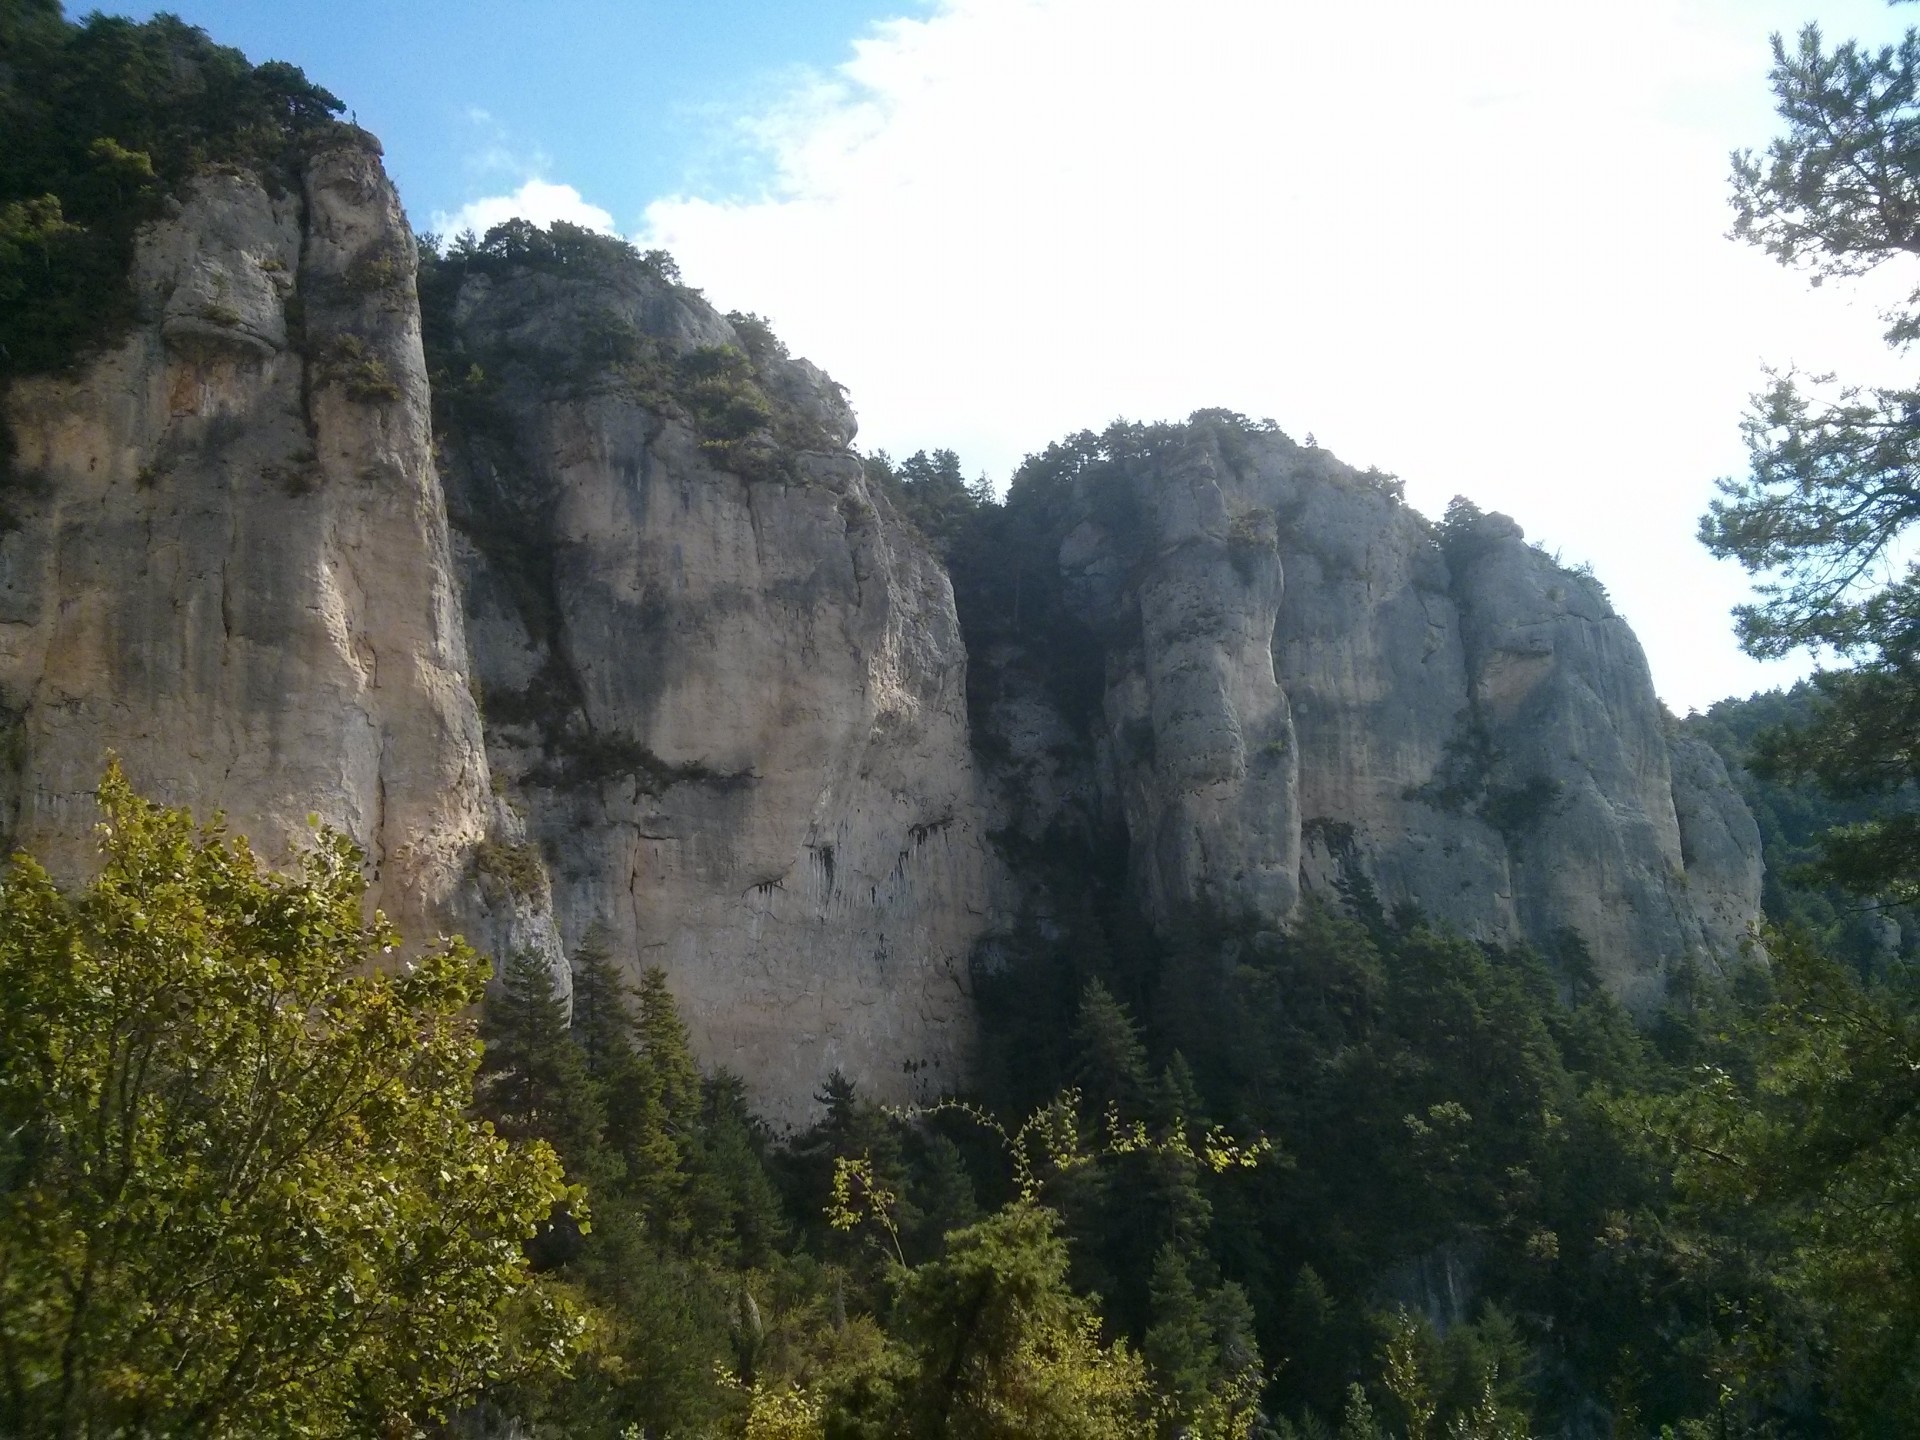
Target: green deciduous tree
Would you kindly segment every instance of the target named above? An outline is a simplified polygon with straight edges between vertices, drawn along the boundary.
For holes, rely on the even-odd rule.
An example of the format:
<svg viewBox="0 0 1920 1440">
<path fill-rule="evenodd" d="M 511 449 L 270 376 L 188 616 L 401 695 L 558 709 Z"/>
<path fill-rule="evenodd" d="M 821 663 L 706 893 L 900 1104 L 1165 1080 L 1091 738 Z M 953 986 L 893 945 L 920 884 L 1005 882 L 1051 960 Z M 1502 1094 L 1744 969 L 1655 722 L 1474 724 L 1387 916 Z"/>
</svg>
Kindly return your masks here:
<svg viewBox="0 0 1920 1440">
<path fill-rule="evenodd" d="M 1147 1415 L 1151 1393 L 1140 1358 L 1123 1344 L 1101 1344 L 1098 1311 L 1067 1288 L 1067 1253 L 1054 1212 L 1021 1200 L 949 1238 L 947 1256 L 907 1273 L 901 1294 L 902 1327 L 918 1360 L 912 1433 L 976 1440 L 1113 1440 L 1151 1434 Z"/>
<path fill-rule="evenodd" d="M 547 1145 L 510 1143 L 469 1115 L 478 1049 L 466 1011 L 479 997 L 486 966 L 457 940 L 396 966 L 397 938 L 382 919 L 365 920 L 361 856 L 344 838 L 322 831 L 289 876 L 264 871 L 244 843 L 138 798 L 115 768 L 102 783 L 101 877 L 81 891 L 63 891 L 31 859 L 19 858 L 0 884 L 0 1431 L 25 1437 L 402 1434 L 503 1376 L 563 1366 L 582 1324 L 528 1273 L 521 1245 L 568 1190 Z"/>
</svg>

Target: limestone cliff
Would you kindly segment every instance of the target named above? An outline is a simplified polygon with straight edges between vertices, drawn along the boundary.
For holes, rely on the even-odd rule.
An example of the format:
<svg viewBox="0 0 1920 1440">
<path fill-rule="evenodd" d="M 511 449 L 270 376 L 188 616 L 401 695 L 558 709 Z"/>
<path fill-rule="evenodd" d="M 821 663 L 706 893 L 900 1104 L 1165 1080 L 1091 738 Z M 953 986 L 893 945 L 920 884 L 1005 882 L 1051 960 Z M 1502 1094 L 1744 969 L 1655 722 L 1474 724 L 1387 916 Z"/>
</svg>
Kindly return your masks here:
<svg viewBox="0 0 1920 1440">
<path fill-rule="evenodd" d="M 582 256 L 487 256 L 442 280 L 449 370 L 474 378 L 467 408 L 450 395 L 446 436 L 449 487 L 476 684 L 483 698 L 492 772 L 545 855 L 569 942 L 600 926 L 616 952 L 667 969 L 705 1059 L 745 1073 L 774 1114 L 797 1114 L 836 1067 L 887 1099 L 932 1091 L 958 1079 L 969 1049 L 968 953 L 986 923 L 993 867 L 964 718 L 965 657 L 946 574 L 868 485 L 848 446 L 854 421 L 837 388 L 744 317 L 738 329 L 660 267 L 585 242 Z"/>
<path fill-rule="evenodd" d="M 414 930 L 450 922 L 492 807 L 479 722 L 467 687 L 465 647 L 440 489 L 435 475 L 408 230 L 373 148 L 348 132 L 306 164 L 304 193 L 271 193 L 250 175 L 212 174 L 142 240 L 134 279 L 143 319 L 117 346 L 72 378 L 18 382 L 7 415 L 18 447 L 13 526 L 0 541 L 0 697 L 12 730 L 4 818 L 9 839 L 69 870 L 86 853 L 96 816 L 90 796 L 109 748 L 119 753 L 135 783 L 168 800 L 219 809 L 269 857 L 301 841 L 310 813 L 352 835 L 368 852 L 380 904 Z"/>
<path fill-rule="evenodd" d="M 1035 726 L 1075 727 L 1018 676 L 1034 641 L 1003 637 L 980 719 L 1002 762 L 1001 789 L 1031 835 L 1079 812 L 1120 816 L 1140 894 L 1163 926 L 1193 906 L 1272 917 L 1286 912 L 1300 886 L 1389 914 L 1405 906 L 1488 941 L 1533 943 L 1565 960 L 1576 936 L 1611 989 L 1639 1009 L 1656 1001 L 1672 964 L 1734 959 L 1760 909 L 1759 833 L 1715 757 L 1670 732 L 1638 643 L 1595 582 L 1528 546 L 1514 521 L 1462 508 L 1436 528 L 1402 503 L 1397 485 L 1234 417 L 1203 415 L 1187 426 L 1118 428 L 1097 446 L 1087 436 L 1065 472 L 1035 464 L 1012 503 L 1046 516 L 1026 523 L 1057 535 L 1061 602 L 1102 656 L 1099 706 L 1081 727 L 1092 757 L 1075 786 L 1069 748 L 1036 745 Z"/>
<path fill-rule="evenodd" d="M 566 949 L 596 925 L 633 966 L 664 964 L 707 1060 L 740 1070 L 769 1116 L 793 1118 L 835 1067 L 897 1100 L 950 1084 L 970 1049 L 965 959 L 986 918 L 990 869 L 964 722 L 964 657 L 947 578 L 927 550 L 864 486 L 846 403 L 817 369 L 779 354 L 737 376 L 747 342 L 696 296 L 623 256 L 583 277 L 517 264 L 470 277 L 457 296 L 459 336 L 498 368 L 493 382 L 449 383 L 437 458 L 416 285 L 416 246 L 370 138 L 345 127 L 303 163 L 301 189 L 277 194 L 246 173 L 209 175 L 138 246 L 139 324 L 74 376 L 17 383 L 7 404 L 18 457 L 0 558 L 0 697 L 8 727 L 2 815 L 7 837 L 71 874 L 90 855 L 91 791 L 110 750 L 149 794 L 225 815 L 270 858 L 301 845 L 313 814 L 366 849 L 376 901 L 417 937 L 457 927 L 490 952 L 542 951 L 565 990 Z M 653 383 L 635 383 L 623 343 L 647 346 Z"/>
<path fill-rule="evenodd" d="M 569 954 L 596 931 L 627 965 L 664 967 L 706 1061 L 736 1069 L 772 1118 L 795 1121 L 834 1068 L 885 1100 L 931 1093 L 962 1078 L 972 1046 L 971 975 L 1043 885 L 1010 855 L 1058 857 L 1115 836 L 1142 913 L 1164 928 L 1199 908 L 1283 926 L 1305 891 L 1388 913 L 1407 906 L 1491 941 L 1530 940 L 1566 960 L 1581 942 L 1615 991 L 1644 1007 L 1675 962 L 1732 957 L 1759 908 L 1758 834 L 1712 751 L 1671 740 L 1637 643 L 1596 584 L 1529 547 L 1512 521 L 1461 511 L 1437 528 L 1406 508 L 1393 484 L 1229 416 L 1079 437 L 1029 467 L 999 515 L 1007 541 L 967 574 L 959 611 L 947 570 L 851 447 L 854 419 L 838 387 L 749 316 L 720 316 L 659 257 L 578 230 L 514 226 L 422 263 L 370 136 L 337 126 L 301 161 L 290 189 L 232 170 L 202 177 L 138 245 L 138 324 L 71 376 L 17 381 L 6 401 L 17 457 L 0 544 L 0 827 L 69 873 L 87 856 L 92 786 L 110 749 L 149 793 L 226 815 L 270 857 L 301 844 L 312 813 L 366 848 L 378 902 L 416 936 L 458 927 L 495 954 L 532 948 L 566 981 Z"/>
</svg>

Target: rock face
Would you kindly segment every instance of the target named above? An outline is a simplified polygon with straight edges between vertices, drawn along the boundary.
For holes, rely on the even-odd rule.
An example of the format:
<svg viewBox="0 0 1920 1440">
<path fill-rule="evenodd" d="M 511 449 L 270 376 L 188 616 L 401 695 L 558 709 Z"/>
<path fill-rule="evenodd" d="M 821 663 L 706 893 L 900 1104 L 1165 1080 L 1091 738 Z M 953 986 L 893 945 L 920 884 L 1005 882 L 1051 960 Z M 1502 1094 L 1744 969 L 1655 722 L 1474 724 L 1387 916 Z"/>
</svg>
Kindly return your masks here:
<svg viewBox="0 0 1920 1440">
<path fill-rule="evenodd" d="M 493 774 L 546 856 L 568 941 L 598 926 L 617 953 L 666 968 L 704 1058 L 750 1076 L 764 1106 L 783 1118 L 802 1113 L 823 1077 L 838 1068 L 890 1100 L 952 1085 L 971 1045 L 968 952 L 987 921 L 993 868 L 965 724 L 965 656 L 945 571 L 867 484 L 852 452 L 853 417 L 831 381 L 754 330 L 743 336 L 690 291 L 642 265 L 466 274 L 451 300 L 451 346 L 490 378 L 484 427 L 449 428 L 449 477 L 475 677 L 483 697 Z M 703 439 L 733 403 L 760 408 L 787 443 Z M 581 367 L 580 334 L 624 336 L 611 364 Z"/>
<path fill-rule="evenodd" d="M 1300 858 L 1299 771 L 1294 722 L 1273 668 L 1272 639 L 1283 586 L 1269 514 L 1251 545 L 1203 449 L 1168 453 L 1159 472 L 1138 486 L 1128 512 L 1152 539 L 1122 558 L 1101 523 L 1089 517 L 1068 534 L 1059 554 L 1069 604 L 1106 644 L 1105 719 L 1115 761 L 1107 770 L 1129 832 L 1136 880 L 1151 912 L 1166 920 L 1194 903 L 1247 909 L 1262 915 L 1285 916 L 1297 902 Z"/>
<path fill-rule="evenodd" d="M 1759 834 L 1715 756 L 1696 743 L 1673 740 L 1638 643 L 1595 582 L 1528 546 L 1513 521 L 1462 509 L 1436 528 L 1401 503 L 1397 486 L 1243 422 L 1203 417 L 1184 427 L 1160 427 L 1077 476 L 1063 508 L 1059 562 L 1067 602 L 1103 651 L 1104 697 L 1093 730 L 1097 783 L 1076 793 L 1060 773 L 1038 783 L 1026 759 L 1017 786 L 1122 815 L 1140 892 L 1162 925 L 1193 904 L 1271 918 L 1290 908 L 1296 885 L 1389 913 L 1406 906 L 1489 942 L 1528 941 L 1567 961 L 1576 936 L 1611 989 L 1638 1009 L 1657 1003 L 1672 964 L 1734 959 L 1760 908 Z M 1024 709 L 992 707 L 987 724 L 1010 756 L 1035 755 L 1031 693 Z"/>
<path fill-rule="evenodd" d="M 345 143 L 312 157 L 303 193 L 271 194 L 251 177 L 211 176 L 142 243 L 135 280 L 146 322 L 77 378 L 17 384 L 8 410 L 23 474 L 14 527 L 0 543 L 0 694 L 12 731 L 4 822 L 10 839 L 69 871 L 90 851 L 94 786 L 111 748 L 136 782 L 158 797 L 219 809 L 268 856 L 283 857 L 306 833 L 309 813 L 350 834 L 369 854 L 378 902 L 416 932 L 450 922 L 492 808 L 478 717 L 466 685 L 464 641 L 431 438 L 408 230 L 374 152 Z M 304 334 L 289 326 L 288 301 L 304 298 Z"/>
<path fill-rule="evenodd" d="M 865 484 L 844 399 L 814 366 L 775 354 L 739 375 L 741 335 L 694 294 L 633 263 L 579 277 L 522 266 L 459 287 L 457 333 L 498 365 L 478 434 L 449 416 L 444 485 L 435 454 L 411 233 L 370 141 L 350 133 L 306 163 L 302 191 L 277 194 L 245 175 L 209 176 L 139 247 L 140 325 L 76 378 L 17 384 L 7 402 L 21 476 L 0 554 L 0 696 L 7 736 L 0 804 L 7 839 L 74 875 L 91 856 L 92 791 L 110 750 L 148 794 L 226 816 L 270 858 L 285 860 L 318 816 L 367 850 L 375 900 L 416 937 L 456 928 L 493 953 L 543 952 L 565 990 L 568 949 L 596 927 L 632 966 L 664 965 L 706 1060 L 738 1069 L 770 1117 L 796 1119 L 835 1067 L 881 1099 L 902 1100 L 954 1082 L 972 1044 L 965 959 L 987 918 L 992 877 L 964 718 L 965 660 L 945 571 Z M 658 383 L 636 384 L 619 363 L 623 341 L 643 343 Z M 731 420 L 734 440 L 717 452 L 695 426 Z"/>
<path fill-rule="evenodd" d="M 1512 521 L 1460 511 L 1437 529 L 1403 506 L 1393 485 L 1237 420 L 1154 428 L 1053 486 L 1031 634 L 1015 576 L 1011 631 L 976 630 L 971 735 L 967 653 L 947 572 L 850 450 L 854 420 L 838 387 L 746 316 L 721 317 L 664 262 L 581 232 L 514 230 L 416 270 L 416 249 L 370 138 L 343 126 L 283 191 L 234 173 L 207 176 L 138 249 L 139 325 L 73 377 L 15 383 L 6 405 L 17 452 L 0 549 L 0 829 L 69 875 L 88 863 L 95 782 L 110 750 L 149 794 L 227 815 L 270 858 L 285 859 L 316 814 L 367 850 L 376 901 L 417 938 L 457 927 L 493 953 L 540 952 L 565 987 L 569 955 L 595 935 L 630 967 L 663 966 L 706 1061 L 739 1071 L 765 1114 L 796 1122 L 835 1068 L 884 1101 L 916 1098 L 962 1080 L 973 1042 L 969 971 L 1034 887 L 1002 863 L 1008 846 L 1118 834 L 1135 894 L 1162 926 L 1200 908 L 1282 925 L 1307 891 L 1388 912 L 1407 905 L 1491 942 L 1530 941 L 1577 960 L 1576 936 L 1616 993 L 1650 1005 L 1675 962 L 1733 956 L 1759 907 L 1759 837 L 1709 748 L 1671 740 L 1638 645 L 1596 584 L 1528 547 Z M 1079 705 L 1062 703 L 1060 676 L 1088 676 Z"/>
</svg>

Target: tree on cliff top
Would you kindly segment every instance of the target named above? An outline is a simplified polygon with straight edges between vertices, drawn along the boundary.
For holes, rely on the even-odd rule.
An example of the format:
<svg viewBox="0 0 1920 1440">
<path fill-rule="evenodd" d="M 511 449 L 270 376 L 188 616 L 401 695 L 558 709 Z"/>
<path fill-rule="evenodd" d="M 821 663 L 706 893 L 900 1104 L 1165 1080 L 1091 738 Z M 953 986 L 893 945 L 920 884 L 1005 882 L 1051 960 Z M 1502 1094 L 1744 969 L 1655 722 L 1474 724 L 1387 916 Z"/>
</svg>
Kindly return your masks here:
<svg viewBox="0 0 1920 1440">
<path fill-rule="evenodd" d="M 0 882 L 0 1433 L 22 1436 L 405 1435 L 496 1379 L 563 1367 L 582 1329 L 566 1303 L 530 1279 L 521 1246 L 557 1202 L 575 1201 L 548 1146 L 509 1144 L 469 1114 L 479 1050 L 467 1012 L 483 986 L 486 965 L 456 940 L 394 970 L 395 936 L 382 918 L 363 919 L 362 856 L 343 837 L 322 831 L 290 876 L 264 871 L 243 842 L 137 797 L 116 768 L 101 785 L 103 873 L 83 891 L 62 891 L 26 856 Z"/>
<path fill-rule="evenodd" d="M 1735 612 L 1742 644 L 1757 657 L 1825 646 L 1855 663 L 1817 678 L 1825 704 L 1807 726 L 1762 739 L 1755 764 L 1777 776 L 1811 776 L 1839 795 L 1886 794 L 1920 777 L 1920 566 L 1905 559 L 1920 513 L 1920 388 L 1830 388 L 1830 378 L 1783 374 L 1756 396 L 1743 428 L 1751 459 L 1749 475 L 1725 480 L 1699 532 L 1706 547 L 1762 576 L 1759 601 Z M 1735 233 L 1813 278 L 1856 275 L 1902 257 L 1920 256 L 1920 34 L 1910 29 L 1900 45 L 1873 50 L 1849 42 L 1828 49 L 1816 27 L 1808 26 L 1792 48 L 1775 35 L 1772 87 L 1787 130 L 1763 156 L 1734 156 Z M 1824 874 L 1858 893 L 1920 899 L 1920 814 L 1897 813 L 1832 832 L 1824 841 Z M 1889 318 L 1888 343 L 1904 348 L 1920 337 L 1920 288 Z"/>
<path fill-rule="evenodd" d="M 276 62 L 253 66 L 239 50 L 214 44 L 204 32 L 164 13 L 142 23 L 96 13 L 73 25 L 48 0 L 0 0 L 0 273 L 0 383 L 9 375 L 67 367 L 131 315 L 133 297 L 127 281 L 137 227 L 161 213 L 165 199 L 207 166 L 232 163 L 260 171 L 271 183 L 285 184 L 304 137 L 331 124 L 342 104 L 292 65 Z"/>
</svg>

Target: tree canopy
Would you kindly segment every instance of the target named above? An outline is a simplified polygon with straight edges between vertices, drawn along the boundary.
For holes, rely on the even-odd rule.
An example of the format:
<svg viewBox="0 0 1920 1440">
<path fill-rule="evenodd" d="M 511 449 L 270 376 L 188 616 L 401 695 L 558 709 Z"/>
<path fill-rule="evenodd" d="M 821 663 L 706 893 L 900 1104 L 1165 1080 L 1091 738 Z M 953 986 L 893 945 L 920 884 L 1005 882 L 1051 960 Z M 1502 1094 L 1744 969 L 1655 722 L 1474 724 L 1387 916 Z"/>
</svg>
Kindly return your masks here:
<svg viewBox="0 0 1920 1440">
<path fill-rule="evenodd" d="M 547 1145 L 509 1143 L 469 1114 L 479 1047 L 467 1010 L 479 998 L 487 966 L 457 940 L 395 966 L 398 938 L 381 918 L 363 918 L 362 856 L 343 837 L 322 831 L 287 876 L 264 870 L 244 842 L 139 798 L 115 768 L 100 786 L 102 873 L 83 890 L 64 891 L 25 856 L 0 880 L 0 1431 L 29 1436 L 339 1436 L 404 1433 L 509 1376 L 560 1369 L 582 1334 L 572 1307 L 531 1277 L 521 1247 L 555 1205 L 573 1198 Z"/>
<path fill-rule="evenodd" d="M 1804 726 L 1778 732 L 1759 746 L 1758 764 L 1775 774 L 1812 776 L 1840 795 L 1887 795 L 1920 774 L 1920 569 L 1907 557 L 1920 509 L 1920 389 L 1837 385 L 1832 377 L 1777 373 L 1755 398 L 1744 425 L 1750 473 L 1724 480 L 1699 533 L 1713 554 L 1734 558 L 1759 577 L 1757 602 L 1735 612 L 1742 644 L 1757 657 L 1779 656 L 1800 647 L 1832 652 L 1852 663 L 1816 680 L 1823 702 Z M 1849 41 L 1829 47 L 1816 26 L 1807 26 L 1792 45 L 1775 35 L 1772 87 L 1786 130 L 1761 157 L 1744 151 L 1733 158 L 1735 232 L 1813 280 L 1855 275 L 1920 251 L 1920 37 L 1910 29 L 1899 45 L 1871 49 Z M 1859 892 L 1920 899 L 1920 819 L 1899 810 L 1834 831 L 1824 845 L 1827 877 Z M 1903 349 L 1920 336 L 1920 288 L 1889 318 L 1888 343 Z"/>
<path fill-rule="evenodd" d="M 0 250 L 0 376 L 65 368 L 132 313 L 127 277 L 137 227 L 159 214 L 165 199 L 206 166 L 228 163 L 253 168 L 272 184 L 288 184 L 303 139 L 332 124 L 342 104 L 286 62 L 252 65 L 239 50 L 214 44 L 203 31 L 165 13 L 143 23 L 94 12 L 76 25 L 63 19 L 58 0 L 0 0 Z"/>
</svg>

